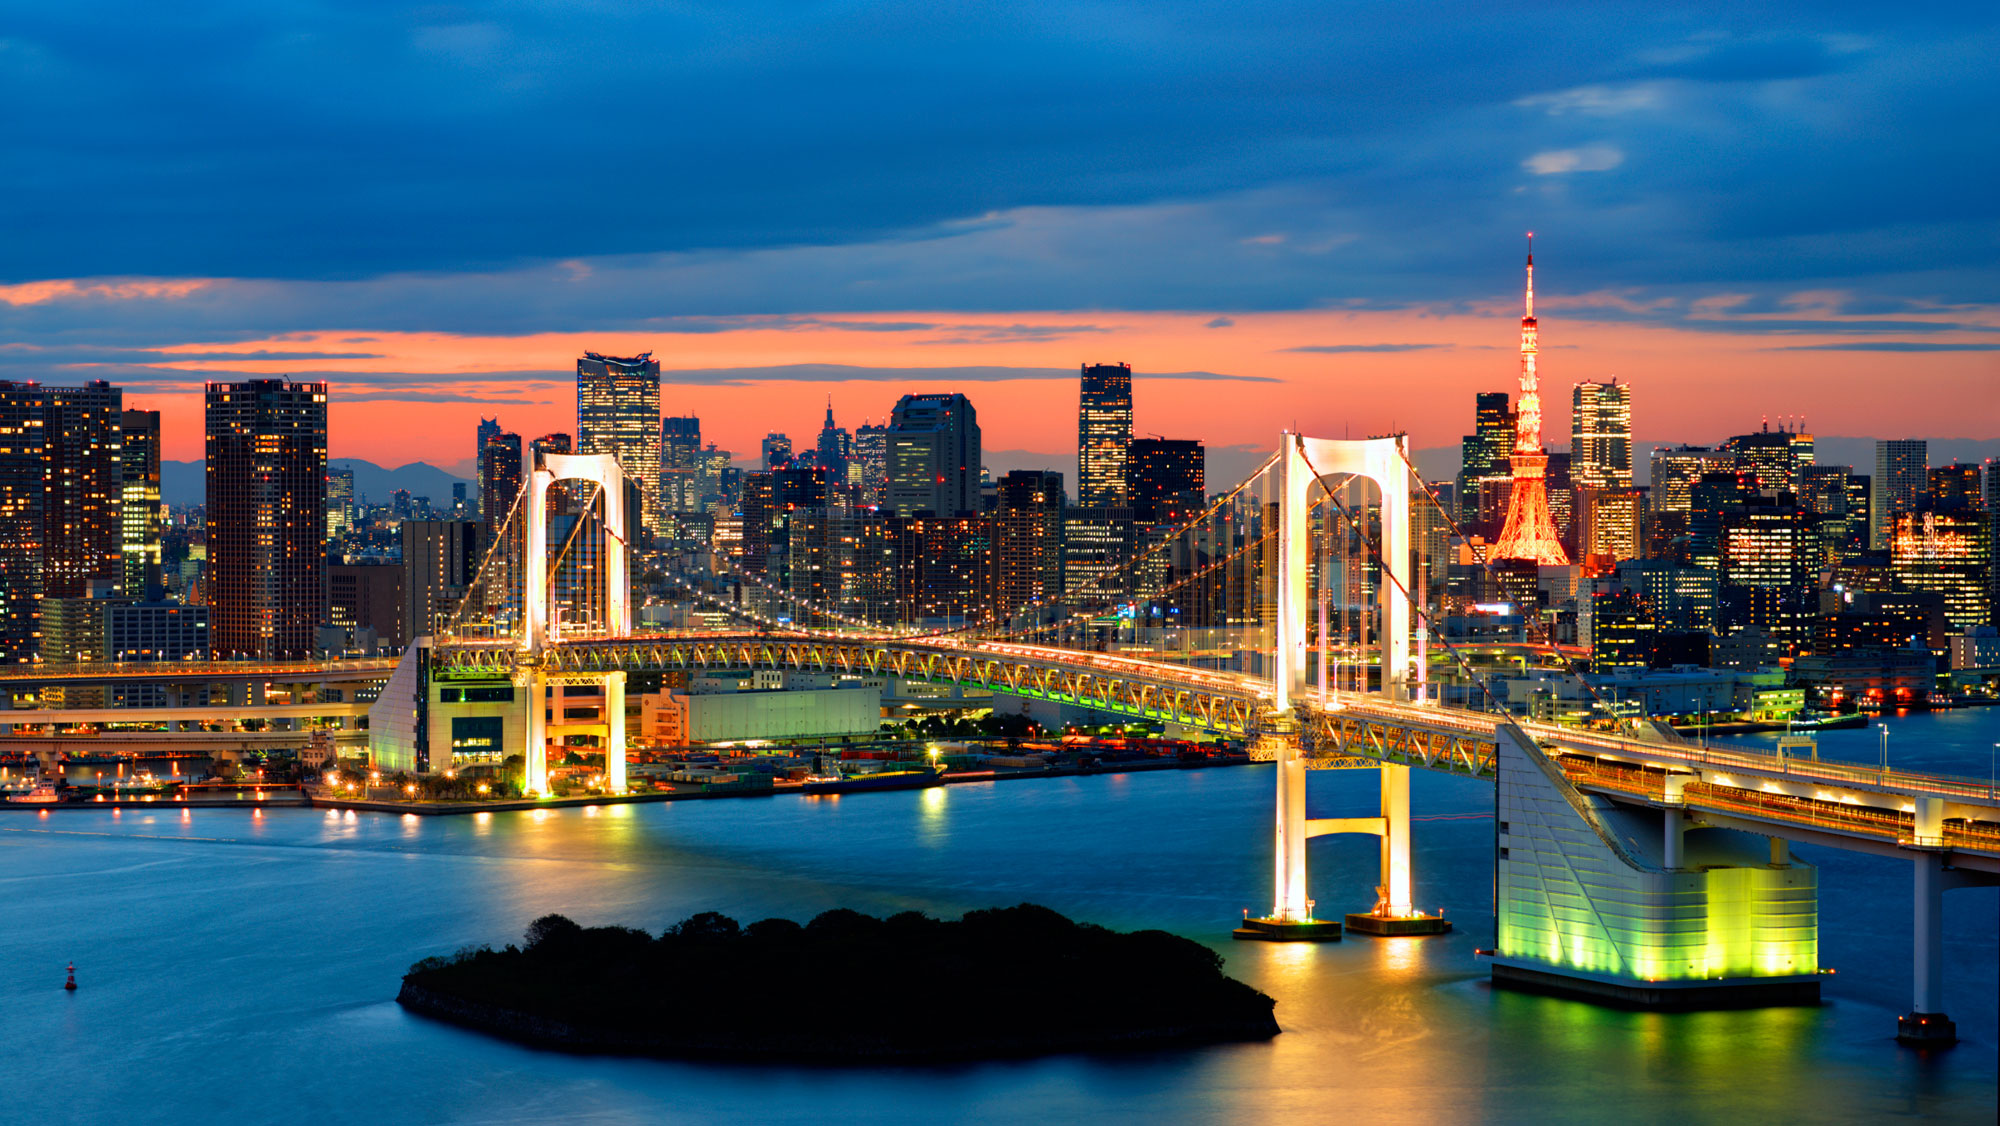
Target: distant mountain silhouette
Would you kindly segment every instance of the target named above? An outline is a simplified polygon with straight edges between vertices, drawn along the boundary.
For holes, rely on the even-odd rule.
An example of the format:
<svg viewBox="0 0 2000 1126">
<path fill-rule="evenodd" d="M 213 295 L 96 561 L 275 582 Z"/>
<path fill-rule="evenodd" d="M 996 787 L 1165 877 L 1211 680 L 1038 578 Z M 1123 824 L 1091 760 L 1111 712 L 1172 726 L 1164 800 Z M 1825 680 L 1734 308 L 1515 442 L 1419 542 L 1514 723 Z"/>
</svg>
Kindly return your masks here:
<svg viewBox="0 0 2000 1126">
<path fill-rule="evenodd" d="M 366 498 L 373 503 L 385 503 L 397 489 L 407 490 L 413 496 L 429 496 L 435 506 L 443 507 L 450 502 L 453 484 L 463 482 L 471 494 L 474 484 L 426 462 L 417 462 L 394 468 L 386 468 L 361 459 L 335 458 L 329 462 L 333 468 L 351 469 L 354 473 L 357 498 Z M 199 505 L 205 501 L 204 462 L 198 461 L 162 461 L 162 498 L 170 505 Z"/>
</svg>

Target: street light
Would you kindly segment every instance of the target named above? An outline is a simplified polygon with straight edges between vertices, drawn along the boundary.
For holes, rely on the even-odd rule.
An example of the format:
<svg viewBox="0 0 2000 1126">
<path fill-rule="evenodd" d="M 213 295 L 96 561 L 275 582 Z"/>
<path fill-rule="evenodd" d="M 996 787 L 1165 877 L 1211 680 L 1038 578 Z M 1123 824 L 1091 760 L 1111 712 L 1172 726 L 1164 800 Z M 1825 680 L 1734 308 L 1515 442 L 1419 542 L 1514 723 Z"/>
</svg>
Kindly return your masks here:
<svg viewBox="0 0 2000 1126">
<path fill-rule="evenodd" d="M 1881 734 L 1880 746 L 1881 764 L 1881 769 L 1885 782 L 1888 769 L 1888 729 L 1886 724 L 1878 724 L 1877 727 Z"/>
</svg>

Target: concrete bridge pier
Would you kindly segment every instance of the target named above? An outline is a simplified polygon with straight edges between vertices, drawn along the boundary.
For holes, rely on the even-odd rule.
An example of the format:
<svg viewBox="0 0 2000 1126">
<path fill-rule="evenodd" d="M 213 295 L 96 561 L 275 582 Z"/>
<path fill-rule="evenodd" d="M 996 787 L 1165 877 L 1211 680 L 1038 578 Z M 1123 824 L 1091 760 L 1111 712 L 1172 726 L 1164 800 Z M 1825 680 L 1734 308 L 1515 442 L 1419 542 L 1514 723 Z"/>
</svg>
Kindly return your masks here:
<svg viewBox="0 0 2000 1126">
<path fill-rule="evenodd" d="M 605 749 L 605 789 L 608 794 L 623 794 L 627 787 L 626 754 L 626 698 L 627 674 L 621 671 L 608 674 L 605 683 L 605 714 L 608 730 Z"/>
<path fill-rule="evenodd" d="M 1956 1026 L 1944 1011 L 1943 954 L 1943 892 L 1984 882 L 1967 873 L 1947 865 L 1942 851 L 1925 851 L 1913 857 L 1913 1009 L 1898 1018 L 1897 1040 L 1912 1045 L 1942 1047 L 1957 1043 Z M 1918 842 L 1942 832 L 1926 833 L 1926 812 L 1932 813 L 1930 820 L 1941 822 L 1941 800 L 1919 800 L 1915 833 Z M 1925 806 L 1935 806 L 1939 809 L 1928 812 Z"/>
<path fill-rule="evenodd" d="M 524 791 L 536 795 L 546 795 L 549 791 L 547 752 L 547 733 L 549 701 L 547 679 L 539 667 L 532 667 L 519 678 L 526 699 L 524 773 Z"/>
</svg>

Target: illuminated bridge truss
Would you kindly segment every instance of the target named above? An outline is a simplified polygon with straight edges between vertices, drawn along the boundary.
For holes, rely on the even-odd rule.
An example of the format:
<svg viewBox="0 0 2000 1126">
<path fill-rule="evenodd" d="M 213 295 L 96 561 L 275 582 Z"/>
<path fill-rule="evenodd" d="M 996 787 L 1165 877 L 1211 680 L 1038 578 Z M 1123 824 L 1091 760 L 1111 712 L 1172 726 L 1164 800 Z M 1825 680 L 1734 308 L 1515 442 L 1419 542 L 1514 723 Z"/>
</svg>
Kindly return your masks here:
<svg viewBox="0 0 2000 1126">
<path fill-rule="evenodd" d="M 1158 677 L 1110 672 L 1060 660 L 1044 660 L 961 647 L 884 640 L 745 636 L 692 638 L 643 637 L 564 642 L 544 649 L 540 666 L 545 674 L 773 669 L 888 677 L 969 688 L 1086 707 L 1115 714 L 1193 727 L 1228 735 L 1253 735 L 1269 705 L 1268 693 L 1248 682 L 1211 686 L 1177 679 L 1178 668 L 1162 667 Z M 530 663 L 529 654 L 510 646 L 459 643 L 435 648 L 432 662 L 441 678 L 507 677 Z"/>
<path fill-rule="evenodd" d="M 1358 764 L 1353 760 L 1367 760 L 1367 764 L 1389 763 L 1491 780 L 1496 774 L 1496 748 L 1493 735 L 1445 719 L 1442 714 L 1437 722 L 1403 711 L 1377 711 L 1364 705 L 1330 709 L 1304 705 L 1298 707 L 1301 750 L 1308 769 L 1336 769 Z"/>
</svg>

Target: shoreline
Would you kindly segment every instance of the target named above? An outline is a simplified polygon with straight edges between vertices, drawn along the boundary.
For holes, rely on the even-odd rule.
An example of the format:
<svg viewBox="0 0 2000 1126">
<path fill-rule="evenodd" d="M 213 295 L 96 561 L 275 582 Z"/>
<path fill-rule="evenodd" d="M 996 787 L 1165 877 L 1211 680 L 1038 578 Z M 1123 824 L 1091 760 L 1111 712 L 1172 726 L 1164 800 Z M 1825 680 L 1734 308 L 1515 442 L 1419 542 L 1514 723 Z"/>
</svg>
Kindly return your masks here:
<svg viewBox="0 0 2000 1126">
<path fill-rule="evenodd" d="M 122 809 L 191 809 L 312 808 L 438 816 L 696 800 L 713 800 L 791 796 L 830 798 L 869 793 L 890 793 L 960 784 L 1257 765 L 1249 761 L 1157 761 L 1090 767 L 1001 768 L 955 775 L 948 773 L 928 785 L 893 788 L 860 787 L 845 791 L 806 793 L 798 782 L 753 790 L 685 791 L 530 799 L 502 799 L 480 802 L 409 802 L 380 799 L 346 799 L 293 790 L 262 799 L 189 800 L 185 799 L 127 799 L 38 803 L 0 802 L 0 811 L 64 811 Z"/>
</svg>

